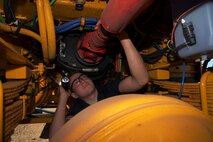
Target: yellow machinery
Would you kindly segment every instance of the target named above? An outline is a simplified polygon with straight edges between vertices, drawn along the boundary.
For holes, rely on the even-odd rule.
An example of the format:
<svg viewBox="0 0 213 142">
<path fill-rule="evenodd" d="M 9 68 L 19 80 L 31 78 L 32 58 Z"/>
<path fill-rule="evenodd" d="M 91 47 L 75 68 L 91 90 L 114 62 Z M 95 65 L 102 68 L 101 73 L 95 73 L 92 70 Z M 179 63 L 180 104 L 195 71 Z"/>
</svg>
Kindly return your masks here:
<svg viewBox="0 0 213 142">
<path fill-rule="evenodd" d="M 123 95 L 110 98 L 97 103 L 93 105 L 89 108 L 81 112 L 75 117 L 68 122 L 51 140 L 51 141 L 55 142 L 59 141 L 66 142 L 71 140 L 75 142 L 82 142 L 87 141 L 91 142 L 95 141 L 99 142 L 106 141 L 132 141 L 137 142 L 144 141 L 148 142 L 157 141 L 184 141 L 182 142 L 195 141 L 195 142 L 204 141 L 209 142 L 213 140 L 212 135 L 212 120 L 208 118 L 198 110 L 187 104 L 181 101 L 172 98 L 153 95 L 149 95 L 143 96 L 136 94 L 131 94 L 129 95 Z"/>
<path fill-rule="evenodd" d="M 133 0 L 129 1 L 119 0 L 1 0 L 0 5 L 0 108 L 0 141 L 10 141 L 12 134 L 19 123 L 51 123 L 54 113 L 46 108 L 56 108 L 58 99 L 57 92 L 57 80 L 75 70 L 85 72 L 96 81 L 118 77 L 125 77 L 128 73 L 125 60 L 122 55 L 122 51 L 118 42 L 112 35 L 126 30 L 145 62 L 151 80 L 144 89 L 138 93 L 148 94 L 144 96 L 135 95 L 111 98 L 105 101 L 95 104 L 72 119 L 52 141 L 67 141 L 71 137 L 76 141 L 139 141 L 143 139 L 147 141 L 166 141 L 202 141 L 212 141 L 213 137 L 212 106 L 213 91 L 212 66 L 207 66 L 212 56 L 212 36 L 211 20 L 213 1 L 187 1 L 183 3 L 167 0 Z M 101 19 L 102 26 L 96 27 L 96 23 Z M 94 115 L 85 117 L 89 113 Z M 80 121 L 86 122 L 84 126 Z"/>
</svg>

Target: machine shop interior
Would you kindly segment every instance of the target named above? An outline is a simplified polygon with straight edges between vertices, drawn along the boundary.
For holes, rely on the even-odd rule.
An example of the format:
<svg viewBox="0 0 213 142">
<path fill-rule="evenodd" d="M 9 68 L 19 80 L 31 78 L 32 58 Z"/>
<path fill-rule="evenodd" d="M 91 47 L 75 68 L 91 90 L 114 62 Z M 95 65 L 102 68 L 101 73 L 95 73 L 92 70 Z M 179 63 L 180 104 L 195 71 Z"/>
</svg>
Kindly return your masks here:
<svg viewBox="0 0 213 142">
<path fill-rule="evenodd" d="M 173 99 L 188 105 L 182 110 L 191 114 L 191 119 L 184 119 L 186 114 L 180 114 L 184 117 L 177 119 L 178 123 L 182 124 L 189 121 L 194 122 L 187 137 L 182 136 L 182 128 L 179 124 L 173 134 L 178 136 L 178 141 L 187 141 L 199 135 L 198 142 L 201 137 L 204 141 L 209 142 L 213 140 L 213 31 L 213 0 L 187 0 L 183 1 L 173 0 L 0 0 L 0 110 L 0 142 L 5 142 L 10 141 L 16 127 L 20 124 L 47 123 L 51 123 L 55 112 L 54 111 L 58 104 L 58 83 L 65 77 L 76 71 L 82 72 L 89 76 L 97 85 L 105 82 L 119 78 L 124 78 L 130 74 L 126 58 L 119 41 L 115 35 L 125 31 L 129 36 L 137 50 L 140 54 L 144 61 L 149 75 L 149 82 L 140 90 L 134 93 L 142 95 L 140 97 L 148 96 L 153 97 L 153 102 L 149 100 L 138 102 L 128 104 L 128 100 L 123 100 L 124 106 L 129 105 L 135 106 L 144 104 L 165 103 L 164 105 L 169 107 Z M 85 127 L 85 133 L 79 134 L 70 131 L 70 135 L 78 136 L 77 141 L 84 141 L 85 139 L 89 141 L 126 141 L 122 139 L 130 131 L 138 131 L 133 134 L 129 133 L 133 138 L 142 138 L 141 133 L 147 133 L 146 141 L 152 141 L 150 134 L 151 129 L 143 132 L 144 128 L 126 127 L 122 131 L 116 132 L 111 136 L 107 130 L 107 126 L 93 133 L 89 131 L 89 127 L 94 127 L 99 124 L 98 120 L 102 121 L 107 118 L 103 116 L 103 118 L 97 118 L 97 125 Z M 152 121 L 150 125 L 160 125 L 167 122 L 170 124 L 169 118 L 176 120 L 175 116 L 182 112 L 175 107 L 172 107 L 165 116 L 169 116 L 162 121 L 161 115 L 152 110 L 143 110 L 147 116 L 142 115 L 142 108 L 135 114 L 128 117 L 139 116 L 143 116 Z M 124 124 L 117 124 L 118 119 L 111 122 L 112 130 L 122 128 Z M 158 136 L 165 140 L 171 140 L 171 134 L 163 134 Z M 67 112 L 69 110 L 74 98 L 71 97 L 67 106 Z M 135 118 L 136 123 L 150 122 L 144 120 Z M 158 127 L 157 130 L 161 131 L 169 132 L 169 130 Z M 205 127 L 197 127 L 198 122 L 200 125 L 209 124 Z M 109 111 L 110 107 L 106 106 L 103 110 Z M 102 21 L 101 25 L 97 25 L 98 21 Z M 95 113 L 92 117 L 99 117 Z M 113 117 L 114 113 L 107 117 Z M 148 114 L 152 112 L 153 117 Z M 126 107 L 120 111 L 125 111 Z M 62 139 L 66 142 L 66 138 Z M 199 132 L 196 130 L 200 128 Z"/>
</svg>

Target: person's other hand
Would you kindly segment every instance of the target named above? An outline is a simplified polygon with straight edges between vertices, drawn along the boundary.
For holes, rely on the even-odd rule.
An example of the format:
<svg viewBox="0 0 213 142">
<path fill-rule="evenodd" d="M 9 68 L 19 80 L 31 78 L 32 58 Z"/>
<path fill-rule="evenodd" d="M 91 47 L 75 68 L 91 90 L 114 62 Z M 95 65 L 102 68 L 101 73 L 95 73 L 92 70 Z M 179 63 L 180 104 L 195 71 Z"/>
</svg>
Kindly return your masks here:
<svg viewBox="0 0 213 142">
<path fill-rule="evenodd" d="M 129 37 L 127 33 L 123 30 L 123 31 L 117 34 L 115 34 L 115 38 L 116 36 L 119 40 L 128 39 L 129 39 Z"/>
</svg>

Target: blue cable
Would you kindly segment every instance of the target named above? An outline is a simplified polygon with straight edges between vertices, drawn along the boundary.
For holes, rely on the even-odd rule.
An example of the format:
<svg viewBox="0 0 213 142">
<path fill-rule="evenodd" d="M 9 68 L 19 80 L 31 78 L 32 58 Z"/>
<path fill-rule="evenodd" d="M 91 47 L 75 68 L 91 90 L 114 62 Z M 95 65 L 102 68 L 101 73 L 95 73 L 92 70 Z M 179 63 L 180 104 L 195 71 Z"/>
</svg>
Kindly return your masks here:
<svg viewBox="0 0 213 142">
<path fill-rule="evenodd" d="M 56 29 L 56 33 L 62 33 L 77 27 L 81 25 L 81 21 L 79 20 L 74 20 L 76 21 L 72 21 L 64 24 L 60 26 L 57 26 Z M 90 25 L 94 25 L 97 23 L 97 19 L 96 21 L 86 20 L 85 21 L 85 26 Z"/>
<path fill-rule="evenodd" d="M 71 24 L 69 26 L 57 27 L 56 27 L 55 31 L 57 32 L 55 33 L 62 33 L 72 29 L 78 27 L 80 23 L 75 23 Z"/>
<path fill-rule="evenodd" d="M 95 29 L 96 25 L 87 25 L 85 26 L 84 26 L 83 30 L 87 30 L 92 31 Z M 79 31 L 80 29 L 80 27 L 75 27 L 77 28 L 73 28 L 72 30 L 69 31 Z"/>
<path fill-rule="evenodd" d="M 73 24 L 77 23 L 81 23 L 81 19 L 75 19 L 77 20 L 73 20 L 62 25 L 55 27 L 58 28 L 64 28 Z M 97 23 L 97 19 L 93 18 L 85 18 L 85 24 L 93 23 Z"/>
<path fill-rule="evenodd" d="M 178 99 L 181 99 L 183 91 L 185 79 L 186 66 L 185 62 L 183 62 L 183 66 L 182 77 L 182 82 L 180 88 L 180 92 L 178 94 Z"/>
<path fill-rule="evenodd" d="M 8 12 L 7 18 L 8 17 L 10 21 L 11 22 L 16 20 L 16 16 L 15 18 L 13 11 L 11 7 L 11 0 L 4 0 L 4 4 L 3 2 L 4 6 L 4 7 Z"/>
<path fill-rule="evenodd" d="M 74 24 L 69 27 L 68 27 L 61 29 L 56 29 L 56 33 L 62 33 L 68 31 L 76 30 L 76 28 L 80 27 L 80 24 L 76 23 L 77 24 Z M 84 26 L 85 30 L 87 28 L 93 30 L 95 27 L 95 25 L 91 24 L 93 25 L 88 25 L 90 24 Z"/>
<path fill-rule="evenodd" d="M 80 26 L 81 24 L 81 19 L 75 19 L 77 20 L 73 20 L 62 25 L 58 26 L 55 27 L 56 34 L 57 33 L 61 33 L 65 32 L 69 30 L 75 29 L 75 28 Z M 96 25 L 96 24 L 98 20 L 94 18 L 86 18 L 85 21 L 85 27 L 90 27 Z"/>
</svg>

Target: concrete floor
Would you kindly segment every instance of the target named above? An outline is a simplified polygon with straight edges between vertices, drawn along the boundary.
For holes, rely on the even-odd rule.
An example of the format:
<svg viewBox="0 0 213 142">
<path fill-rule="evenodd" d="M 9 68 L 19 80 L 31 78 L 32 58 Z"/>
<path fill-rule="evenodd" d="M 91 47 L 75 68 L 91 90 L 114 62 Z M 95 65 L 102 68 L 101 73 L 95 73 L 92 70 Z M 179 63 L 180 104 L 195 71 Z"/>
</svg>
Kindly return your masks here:
<svg viewBox="0 0 213 142">
<path fill-rule="evenodd" d="M 40 136 L 44 128 L 45 124 L 46 123 L 37 123 L 35 124 L 19 124 L 15 129 L 15 131 L 11 138 L 12 139 L 11 142 L 47 142 L 50 140 L 48 139 L 40 138 Z"/>
</svg>

